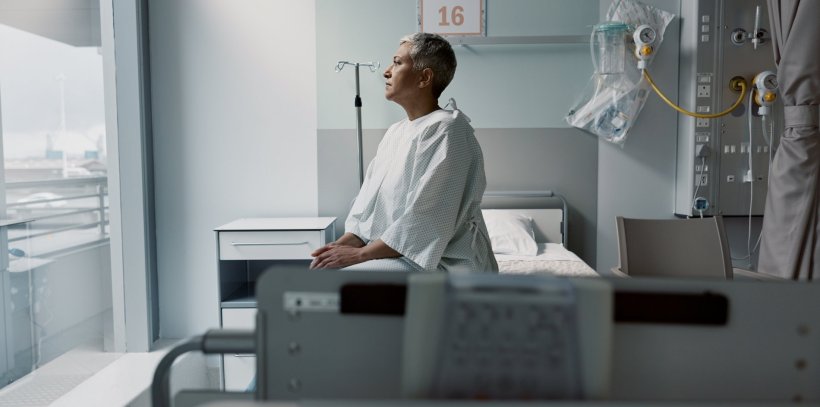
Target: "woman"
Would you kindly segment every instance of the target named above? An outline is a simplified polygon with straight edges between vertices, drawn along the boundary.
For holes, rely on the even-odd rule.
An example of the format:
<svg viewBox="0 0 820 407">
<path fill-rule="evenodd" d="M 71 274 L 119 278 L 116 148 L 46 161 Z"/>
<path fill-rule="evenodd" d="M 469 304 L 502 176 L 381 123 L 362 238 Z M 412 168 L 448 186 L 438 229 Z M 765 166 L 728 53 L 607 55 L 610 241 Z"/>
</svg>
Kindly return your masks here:
<svg viewBox="0 0 820 407">
<path fill-rule="evenodd" d="M 345 223 L 346 233 L 337 240 L 313 252 L 312 268 L 344 268 L 353 270 L 450 271 L 498 271 L 479 206 L 486 184 L 481 150 L 466 116 L 457 110 L 449 111 L 440 108 L 437 100 L 453 78 L 456 66 L 455 55 L 449 43 L 437 34 L 416 33 L 403 38 L 391 64 L 384 73 L 386 99 L 398 103 L 405 111 L 408 117 L 391 126 L 380 143 L 376 156 L 370 164 L 364 182 Z"/>
</svg>

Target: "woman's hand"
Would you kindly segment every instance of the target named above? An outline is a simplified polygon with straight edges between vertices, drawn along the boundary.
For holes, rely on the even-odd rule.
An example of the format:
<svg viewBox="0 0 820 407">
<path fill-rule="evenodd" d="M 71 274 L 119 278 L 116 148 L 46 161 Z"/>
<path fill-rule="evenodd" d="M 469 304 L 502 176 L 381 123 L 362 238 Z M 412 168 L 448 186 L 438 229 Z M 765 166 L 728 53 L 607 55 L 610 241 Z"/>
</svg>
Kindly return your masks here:
<svg viewBox="0 0 820 407">
<path fill-rule="evenodd" d="M 310 255 L 314 257 L 309 269 L 328 268 L 342 268 L 374 259 L 402 257 L 400 253 L 394 250 L 379 239 L 373 241 L 367 245 L 355 235 L 350 233 L 346 233 L 341 238 L 336 241 L 316 250 Z"/>
<path fill-rule="evenodd" d="M 316 257 L 334 247 L 342 246 L 346 246 L 358 248 L 365 246 L 364 242 L 360 238 L 354 234 L 350 233 L 346 233 L 335 241 L 328 244 L 312 252 L 311 255 L 312 257 Z"/>
<path fill-rule="evenodd" d="M 367 260 L 363 254 L 364 250 L 362 248 L 336 244 L 332 243 L 313 252 L 314 259 L 310 265 L 310 269 L 323 269 L 327 268 L 338 269 L 363 262 Z"/>
</svg>

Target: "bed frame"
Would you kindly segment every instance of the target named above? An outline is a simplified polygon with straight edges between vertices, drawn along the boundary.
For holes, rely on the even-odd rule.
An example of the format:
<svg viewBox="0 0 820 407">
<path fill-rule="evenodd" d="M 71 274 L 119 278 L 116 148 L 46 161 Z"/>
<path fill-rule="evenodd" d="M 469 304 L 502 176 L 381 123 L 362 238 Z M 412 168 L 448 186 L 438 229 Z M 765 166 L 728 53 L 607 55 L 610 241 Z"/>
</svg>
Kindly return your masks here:
<svg viewBox="0 0 820 407">
<path fill-rule="evenodd" d="M 542 191 L 486 191 L 481 205 L 481 209 L 506 209 L 529 216 L 533 219 L 535 239 L 539 243 L 562 243 L 565 247 L 568 240 L 567 203 L 563 196 L 550 190 Z"/>
</svg>

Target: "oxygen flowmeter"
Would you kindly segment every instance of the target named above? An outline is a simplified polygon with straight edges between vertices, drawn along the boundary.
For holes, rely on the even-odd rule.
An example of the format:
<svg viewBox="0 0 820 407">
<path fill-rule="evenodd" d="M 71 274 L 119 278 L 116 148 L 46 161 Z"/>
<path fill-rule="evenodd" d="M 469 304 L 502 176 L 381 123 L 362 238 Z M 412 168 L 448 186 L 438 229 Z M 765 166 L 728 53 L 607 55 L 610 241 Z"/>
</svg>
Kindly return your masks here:
<svg viewBox="0 0 820 407">
<path fill-rule="evenodd" d="M 638 69 L 645 69 L 648 62 L 654 54 L 654 44 L 657 38 L 657 33 L 650 25 L 640 25 L 635 30 L 633 34 L 633 40 L 635 44 L 635 54 L 639 61 L 638 64 Z"/>
<path fill-rule="evenodd" d="M 771 71 L 764 71 L 757 75 L 754 79 L 753 83 L 755 87 L 754 101 L 760 106 L 759 113 L 761 116 L 765 116 L 769 114 L 770 108 L 776 100 L 776 93 L 778 89 L 778 83 L 776 74 Z"/>
</svg>

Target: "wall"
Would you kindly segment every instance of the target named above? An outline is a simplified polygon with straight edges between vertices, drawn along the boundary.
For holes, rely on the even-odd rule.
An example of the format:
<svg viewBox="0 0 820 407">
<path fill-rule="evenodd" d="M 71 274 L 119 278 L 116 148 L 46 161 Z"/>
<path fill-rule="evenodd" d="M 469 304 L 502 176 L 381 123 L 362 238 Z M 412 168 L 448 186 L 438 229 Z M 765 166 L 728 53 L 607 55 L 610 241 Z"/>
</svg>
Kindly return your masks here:
<svg viewBox="0 0 820 407">
<path fill-rule="evenodd" d="M 667 219 L 674 218 L 676 168 L 677 156 L 677 124 L 681 116 L 662 102 L 654 93 L 649 98 L 624 147 L 620 148 L 603 141 L 599 142 L 597 256 L 599 271 L 605 271 L 618 265 L 616 216 Z M 677 15 L 667 28 L 662 46 L 650 67 L 654 80 L 672 101 L 678 101 L 680 40 L 680 0 L 645 0 L 644 2 Z M 748 236 L 748 217 L 726 217 L 724 221 L 734 265 L 743 268 L 756 268 L 757 252 L 750 261 L 747 257 L 747 238 L 751 240 L 749 246 L 754 247 L 760 232 L 761 217 L 752 219 L 752 231 Z M 609 6 L 610 2 L 601 0 L 601 15 Z"/>
<path fill-rule="evenodd" d="M 250 0 L 239 3 L 216 0 L 153 0 L 149 2 L 157 249 L 161 337 L 176 338 L 201 333 L 218 324 L 215 227 L 241 217 L 270 216 L 312 216 L 317 214 L 316 149 L 316 75 L 315 1 L 281 2 Z"/>
<path fill-rule="evenodd" d="M 358 187 L 355 143 L 354 76 L 350 66 L 338 74 L 332 70 L 338 60 L 383 62 L 377 73 L 361 71 L 365 162 L 369 161 L 387 126 L 403 117 L 400 107 L 384 101 L 382 72 L 398 45 L 400 36 L 416 31 L 416 0 L 316 0 L 275 6 L 259 0 L 240 5 L 210 0 L 150 1 L 158 253 L 163 337 L 178 337 L 200 332 L 217 324 L 214 227 L 238 217 L 322 214 L 344 217 Z M 592 69 L 586 45 L 480 45 L 455 48 L 460 65 L 455 80 L 441 98 L 455 97 L 472 120 L 485 157 L 489 190 L 553 189 L 567 196 L 571 210 L 571 249 L 600 271 L 618 265 L 615 216 L 672 218 L 674 194 L 677 114 L 652 95 L 623 149 L 571 128 L 561 120 L 586 84 Z M 488 35 L 586 35 L 610 4 L 606 0 L 488 0 Z M 654 78 L 673 100 L 677 98 L 680 20 L 676 18 L 667 29 L 664 46 L 653 62 Z M 651 4 L 679 15 L 680 0 L 647 0 Z"/>
<path fill-rule="evenodd" d="M 554 45 L 476 45 L 455 47 L 459 65 L 453 82 L 441 97 L 442 106 L 450 96 L 456 99 L 459 107 L 471 118 L 483 150 L 489 190 L 552 189 L 566 196 L 571 209 L 569 247 L 594 267 L 596 252 L 598 147 L 595 137 L 568 127 L 562 119 L 587 82 L 592 71 L 588 46 L 582 44 Z M 362 62 L 380 60 L 383 66 L 375 74 L 363 69 L 360 73 L 366 166 L 387 126 L 405 116 L 400 107 L 384 100 L 382 71 L 391 60 L 402 36 L 416 31 L 416 0 L 391 1 L 367 0 L 343 1 L 317 0 L 317 47 L 319 183 L 319 213 L 344 218 L 358 188 L 354 109 L 355 81 L 351 66 L 336 74 L 333 69 L 338 60 Z M 598 1 L 488 0 L 487 34 L 493 36 L 588 35 L 590 27 L 598 21 Z M 344 230 L 340 221 L 336 230 Z"/>
<path fill-rule="evenodd" d="M 616 216 L 647 218 L 673 218 L 678 114 L 653 94 L 648 99 L 623 148 L 604 141 L 599 141 L 598 169 L 597 248 L 597 271 L 610 270 L 618 264 Z M 646 0 L 642 2 L 675 14 L 675 18 L 666 29 L 662 45 L 651 66 L 651 71 L 655 81 L 671 100 L 677 100 L 679 40 L 680 20 L 680 0 Z M 601 0 L 601 15 L 605 16 L 610 1 Z"/>
</svg>

